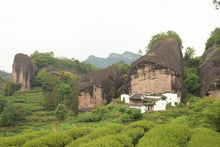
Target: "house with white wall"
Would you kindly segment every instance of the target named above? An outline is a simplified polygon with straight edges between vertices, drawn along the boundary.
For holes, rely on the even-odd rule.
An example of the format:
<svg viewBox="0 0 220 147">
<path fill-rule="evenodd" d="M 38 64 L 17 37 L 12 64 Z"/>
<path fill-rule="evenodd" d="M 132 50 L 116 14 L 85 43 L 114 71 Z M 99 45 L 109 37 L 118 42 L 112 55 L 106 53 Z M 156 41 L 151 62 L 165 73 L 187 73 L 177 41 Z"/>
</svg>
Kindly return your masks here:
<svg viewBox="0 0 220 147">
<path fill-rule="evenodd" d="M 151 111 L 155 111 L 166 110 L 166 105 L 170 103 L 171 103 L 171 106 L 175 106 L 180 103 L 181 97 L 177 97 L 179 96 L 175 93 L 164 93 L 162 94 L 156 94 L 152 95 L 146 94 L 137 94 L 127 95 L 121 96 L 121 100 L 123 100 L 127 103 L 128 103 L 130 108 L 136 108 L 141 110 L 141 113 L 149 112 Z"/>
</svg>

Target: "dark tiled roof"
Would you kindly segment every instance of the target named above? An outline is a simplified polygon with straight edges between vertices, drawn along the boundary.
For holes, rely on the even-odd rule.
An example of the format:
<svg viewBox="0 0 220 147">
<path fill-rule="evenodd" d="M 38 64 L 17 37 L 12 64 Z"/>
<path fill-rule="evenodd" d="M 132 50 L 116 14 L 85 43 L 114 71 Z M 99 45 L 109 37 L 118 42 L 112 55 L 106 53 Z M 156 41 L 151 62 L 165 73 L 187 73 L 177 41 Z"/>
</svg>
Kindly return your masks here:
<svg viewBox="0 0 220 147">
<path fill-rule="evenodd" d="M 137 106 L 140 107 L 145 105 L 142 104 L 129 104 L 129 106 Z"/>
<path fill-rule="evenodd" d="M 142 94 L 134 94 L 134 95 L 129 98 L 132 99 L 142 99 L 140 98 L 144 95 Z"/>
</svg>

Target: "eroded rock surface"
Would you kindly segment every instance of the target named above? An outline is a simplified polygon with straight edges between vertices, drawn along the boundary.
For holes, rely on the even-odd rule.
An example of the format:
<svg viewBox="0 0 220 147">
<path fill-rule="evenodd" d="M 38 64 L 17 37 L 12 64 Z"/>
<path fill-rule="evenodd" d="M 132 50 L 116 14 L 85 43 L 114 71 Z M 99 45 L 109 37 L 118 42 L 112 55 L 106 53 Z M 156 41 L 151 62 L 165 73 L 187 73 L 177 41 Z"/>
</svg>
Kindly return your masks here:
<svg viewBox="0 0 220 147">
<path fill-rule="evenodd" d="M 199 72 L 201 87 L 200 97 L 211 95 L 216 97 L 220 97 L 220 47 L 213 46 L 207 50 L 206 51 L 202 56 L 202 59 L 200 65 Z"/>
<path fill-rule="evenodd" d="M 110 66 L 108 68 L 96 71 L 93 71 L 87 74 L 82 80 L 80 86 L 79 106 L 79 109 L 82 111 L 88 111 L 92 109 L 93 107 L 108 103 L 111 101 L 112 95 L 121 86 L 122 82 L 121 75 L 117 68 Z"/>
<path fill-rule="evenodd" d="M 147 55 L 143 56 L 134 62 L 131 67 L 129 79 L 127 85 L 129 93 L 137 93 L 142 94 L 147 93 L 156 94 L 154 93 L 174 92 L 180 94 L 178 95 L 182 95 L 183 70 L 182 55 L 181 49 L 176 39 L 172 38 L 168 38 L 170 39 L 160 41 L 155 45 L 155 49 L 149 51 Z"/>
<path fill-rule="evenodd" d="M 18 53 L 20 54 L 16 54 L 14 58 L 13 69 L 12 75 L 13 79 L 13 80 L 16 84 L 18 82 L 22 83 L 21 91 L 22 90 L 30 90 L 31 88 L 31 80 L 32 80 L 34 76 L 34 72 L 32 63 L 29 57 L 27 57 L 29 56 L 24 54 Z"/>
</svg>

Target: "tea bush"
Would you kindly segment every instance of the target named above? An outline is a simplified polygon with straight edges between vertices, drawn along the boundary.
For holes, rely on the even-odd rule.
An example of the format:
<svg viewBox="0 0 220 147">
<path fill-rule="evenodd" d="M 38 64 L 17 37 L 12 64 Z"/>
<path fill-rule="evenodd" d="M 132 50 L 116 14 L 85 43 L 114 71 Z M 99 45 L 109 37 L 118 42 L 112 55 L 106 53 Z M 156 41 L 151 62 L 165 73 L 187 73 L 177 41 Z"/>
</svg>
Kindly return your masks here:
<svg viewBox="0 0 220 147">
<path fill-rule="evenodd" d="M 146 120 L 141 120 L 134 122 L 129 124 L 129 125 L 125 127 L 125 131 L 126 130 L 134 128 L 139 128 L 137 127 L 142 128 L 143 128 L 145 132 L 154 127 L 155 127 L 155 124 L 153 122 Z"/>
<path fill-rule="evenodd" d="M 146 133 L 143 138 L 140 139 L 138 145 L 137 145 L 138 147 L 147 146 L 159 146 L 157 147 L 164 146 L 185 146 L 188 142 L 190 138 L 190 132 L 188 127 L 182 125 L 170 124 L 166 124 L 164 125 L 160 125 L 152 129 L 147 132 Z"/>
<path fill-rule="evenodd" d="M 205 128 L 197 128 L 192 130 L 192 135 L 190 140 L 187 146 L 188 147 L 202 146 L 213 147 L 219 147 L 220 145 L 220 133 L 218 133 L 212 130 Z"/>
</svg>

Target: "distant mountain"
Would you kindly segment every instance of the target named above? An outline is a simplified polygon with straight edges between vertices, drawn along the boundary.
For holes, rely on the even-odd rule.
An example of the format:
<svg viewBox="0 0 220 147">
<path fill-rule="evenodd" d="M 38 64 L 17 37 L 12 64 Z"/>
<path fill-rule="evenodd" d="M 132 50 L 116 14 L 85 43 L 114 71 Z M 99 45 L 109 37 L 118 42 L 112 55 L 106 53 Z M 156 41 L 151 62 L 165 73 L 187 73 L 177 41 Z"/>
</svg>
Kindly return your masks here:
<svg viewBox="0 0 220 147">
<path fill-rule="evenodd" d="M 97 57 L 92 55 L 90 56 L 84 61 L 83 62 L 92 64 L 96 66 L 97 67 L 105 68 L 112 64 L 120 61 L 124 61 L 125 63 L 130 64 L 136 60 L 136 59 L 140 57 L 140 55 L 127 51 L 122 54 L 111 53 L 109 56 L 110 57 L 105 58 Z"/>
</svg>

